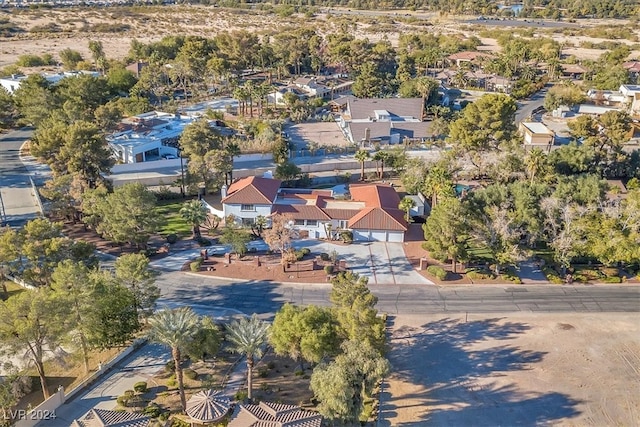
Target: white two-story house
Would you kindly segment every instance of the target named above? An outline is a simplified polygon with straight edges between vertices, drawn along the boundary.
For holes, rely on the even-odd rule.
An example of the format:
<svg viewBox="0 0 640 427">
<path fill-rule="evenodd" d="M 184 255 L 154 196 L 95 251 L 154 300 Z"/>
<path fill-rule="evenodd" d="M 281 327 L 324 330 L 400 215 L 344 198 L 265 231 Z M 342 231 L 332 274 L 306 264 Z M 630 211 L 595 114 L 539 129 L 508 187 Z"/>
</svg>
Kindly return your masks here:
<svg viewBox="0 0 640 427">
<path fill-rule="evenodd" d="M 245 225 L 249 225 L 253 224 L 258 216 L 269 218 L 272 212 L 272 206 L 275 202 L 281 184 L 280 180 L 268 178 L 256 177 L 255 176 L 242 179 L 232 183 L 227 189 L 224 185 L 221 191 L 224 216 L 226 220 L 232 215 L 236 223 Z"/>
</svg>

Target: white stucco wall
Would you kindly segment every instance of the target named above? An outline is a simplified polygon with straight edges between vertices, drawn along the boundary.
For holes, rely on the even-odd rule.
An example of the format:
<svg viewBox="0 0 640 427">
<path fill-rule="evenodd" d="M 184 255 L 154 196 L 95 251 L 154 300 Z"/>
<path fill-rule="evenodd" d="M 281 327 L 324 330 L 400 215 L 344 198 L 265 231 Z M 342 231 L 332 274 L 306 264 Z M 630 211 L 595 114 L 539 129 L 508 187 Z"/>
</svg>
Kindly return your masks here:
<svg viewBox="0 0 640 427">
<path fill-rule="evenodd" d="M 267 218 L 271 213 L 271 205 L 254 205 L 255 209 L 254 211 L 243 211 L 240 204 L 223 204 L 223 209 L 225 218 L 232 214 L 239 220 L 236 222 L 241 223 L 241 218 L 250 219 L 248 218 L 254 219 L 261 215 Z"/>
</svg>

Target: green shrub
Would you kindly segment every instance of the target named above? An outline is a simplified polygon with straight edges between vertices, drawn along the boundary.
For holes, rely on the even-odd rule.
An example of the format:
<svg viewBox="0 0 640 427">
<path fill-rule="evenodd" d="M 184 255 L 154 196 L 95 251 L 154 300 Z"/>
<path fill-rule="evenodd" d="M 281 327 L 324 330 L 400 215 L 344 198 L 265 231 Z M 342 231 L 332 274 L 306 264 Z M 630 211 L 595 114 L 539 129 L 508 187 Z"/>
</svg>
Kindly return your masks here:
<svg viewBox="0 0 640 427">
<path fill-rule="evenodd" d="M 482 280 L 493 279 L 494 277 L 493 273 L 490 272 L 486 270 L 471 269 L 467 269 L 465 273 L 467 277 L 468 278 L 472 280 Z"/>
<path fill-rule="evenodd" d="M 198 374 L 195 370 L 188 368 L 183 370 L 183 373 L 185 377 L 191 380 L 196 380 L 198 376 Z"/>
<path fill-rule="evenodd" d="M 427 271 L 428 273 L 442 281 L 445 281 L 447 277 L 447 272 L 444 268 L 437 266 L 433 265 L 427 267 Z"/>
<path fill-rule="evenodd" d="M 166 239 L 167 243 L 171 244 L 175 244 L 177 242 L 178 238 L 177 234 L 173 233 L 168 235 L 167 234 Z"/>
<path fill-rule="evenodd" d="M 140 393 L 145 393 L 147 390 L 147 383 L 143 381 L 135 383 L 133 387 L 135 392 Z"/>
<path fill-rule="evenodd" d="M 295 376 L 302 376 L 304 375 L 304 371 L 299 369 L 297 369 L 294 373 Z"/>
<path fill-rule="evenodd" d="M 244 401 L 247 399 L 248 395 L 246 390 L 241 390 L 235 393 L 237 394 L 234 395 L 234 399 L 239 402 Z"/>
<path fill-rule="evenodd" d="M 129 398 L 134 396 L 135 394 L 134 390 L 127 390 L 124 392 L 124 396 L 129 397 Z"/>
<path fill-rule="evenodd" d="M 211 242 L 210 240 L 203 237 L 199 237 L 197 240 L 198 245 L 202 247 L 204 247 L 211 246 Z"/>
<path fill-rule="evenodd" d="M 294 253 L 296 261 L 301 261 L 304 257 L 304 253 L 301 251 L 295 251 Z"/>
<path fill-rule="evenodd" d="M 145 406 L 146 401 L 145 403 L 144 398 L 143 400 L 141 396 L 132 396 L 129 400 L 127 406 L 131 407 L 135 407 L 137 408 Z"/>
<path fill-rule="evenodd" d="M 320 259 L 324 261 L 328 261 L 330 258 L 328 253 L 324 253 L 324 252 L 320 254 Z"/>
<path fill-rule="evenodd" d="M 38 67 L 46 65 L 40 56 L 36 55 L 25 54 L 20 56 L 15 64 L 22 67 Z"/>
<path fill-rule="evenodd" d="M 582 276 L 587 280 L 583 280 L 585 281 L 602 279 L 605 275 L 600 270 L 592 268 L 576 268 L 576 273 L 574 276 L 574 280 L 581 281 L 576 278 L 578 276 Z"/>
<path fill-rule="evenodd" d="M 601 273 L 606 276 L 609 277 L 619 276 L 620 274 L 620 272 L 618 268 L 612 267 L 604 267 L 600 269 Z"/>
<path fill-rule="evenodd" d="M 200 271 L 200 270 L 202 263 L 201 261 L 195 261 L 190 263 L 190 267 L 191 271 L 196 272 Z"/>
<path fill-rule="evenodd" d="M 353 232 L 348 230 L 340 232 L 339 236 L 341 240 L 345 243 L 349 243 L 353 242 Z"/>
<path fill-rule="evenodd" d="M 145 254 L 149 259 L 157 254 L 157 249 L 155 248 L 148 248 L 145 250 Z"/>
<path fill-rule="evenodd" d="M 123 407 L 127 407 L 130 398 L 128 396 L 122 395 L 120 396 L 118 396 L 116 400 L 118 405 Z"/>
<path fill-rule="evenodd" d="M 167 381 L 167 386 L 170 388 L 175 388 L 177 385 L 177 380 L 174 378 L 172 378 Z"/>
<path fill-rule="evenodd" d="M 622 278 L 618 276 L 612 276 L 602 279 L 603 284 L 604 283 L 622 283 Z"/>
<path fill-rule="evenodd" d="M 302 248 L 300 251 L 302 252 L 304 256 L 309 255 L 311 252 L 309 248 Z"/>
<path fill-rule="evenodd" d="M 258 374 L 259 377 L 262 378 L 266 378 L 268 375 L 268 370 L 265 368 L 261 368 L 263 369 L 259 369 Z"/>
<path fill-rule="evenodd" d="M 191 427 L 191 424 L 187 422 L 177 418 L 172 418 L 171 423 L 171 427 Z"/>
<path fill-rule="evenodd" d="M 328 275 L 332 274 L 334 270 L 334 266 L 332 265 L 326 265 L 324 268 L 324 272 Z"/>
<path fill-rule="evenodd" d="M 152 418 L 157 418 L 162 414 L 162 410 L 158 405 L 154 403 L 150 403 L 142 412 L 143 414 L 148 416 Z"/>
<path fill-rule="evenodd" d="M 164 368 L 165 372 L 169 373 L 173 373 L 175 370 L 175 363 L 173 359 L 166 363 Z"/>
<path fill-rule="evenodd" d="M 515 284 L 522 284 L 522 282 L 520 278 L 517 275 L 510 272 L 508 272 L 503 274 L 502 273 L 501 278 L 504 280 L 509 281 Z"/>
<path fill-rule="evenodd" d="M 542 268 L 542 271 L 548 281 L 554 284 L 562 284 L 565 282 L 564 281 L 553 268 L 546 266 Z"/>
</svg>

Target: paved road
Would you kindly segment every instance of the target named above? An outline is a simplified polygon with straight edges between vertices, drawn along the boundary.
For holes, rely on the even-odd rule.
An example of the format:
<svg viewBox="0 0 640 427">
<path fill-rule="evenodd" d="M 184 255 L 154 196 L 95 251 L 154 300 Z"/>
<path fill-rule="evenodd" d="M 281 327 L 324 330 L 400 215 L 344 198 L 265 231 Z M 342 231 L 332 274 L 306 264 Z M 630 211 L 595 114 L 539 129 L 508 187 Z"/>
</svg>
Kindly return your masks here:
<svg viewBox="0 0 640 427">
<path fill-rule="evenodd" d="M 530 99 L 521 101 L 518 102 L 518 109 L 515 116 L 515 120 L 516 124 L 518 124 L 529 117 L 532 114 L 533 110 L 539 107 L 542 107 L 544 103 L 544 99 L 548 89 L 552 85 L 548 85 L 540 91 L 532 95 Z"/>
<path fill-rule="evenodd" d="M 524 311 L 531 312 L 640 312 L 640 287 L 631 285 L 605 286 L 572 285 L 554 286 L 546 285 L 456 286 L 410 285 L 398 285 L 369 286 L 371 290 L 379 299 L 377 309 L 390 314 L 477 313 L 500 313 Z M 277 284 L 266 281 L 239 282 L 210 278 L 175 272 L 162 274 L 157 283 L 162 291 L 163 301 L 177 301 L 205 306 L 223 306 L 249 313 L 272 314 L 285 302 L 300 304 L 329 305 L 330 284 Z"/>
<path fill-rule="evenodd" d="M 29 173 L 22 163 L 19 157 L 19 150 L 23 143 L 32 136 L 34 130 L 27 128 L 0 135 L 0 223 L 12 226 L 21 226 L 27 221 L 36 217 L 40 212 L 29 179 Z"/>
</svg>

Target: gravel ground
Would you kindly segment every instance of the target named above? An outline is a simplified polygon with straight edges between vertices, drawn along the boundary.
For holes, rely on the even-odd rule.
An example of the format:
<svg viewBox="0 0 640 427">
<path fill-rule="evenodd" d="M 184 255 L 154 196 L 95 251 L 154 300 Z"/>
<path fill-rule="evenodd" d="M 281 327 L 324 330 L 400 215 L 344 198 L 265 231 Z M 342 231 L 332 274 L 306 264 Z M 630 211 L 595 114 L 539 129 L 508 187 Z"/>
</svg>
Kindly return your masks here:
<svg viewBox="0 0 640 427">
<path fill-rule="evenodd" d="M 544 314 L 522 313 L 506 316 L 475 315 L 463 316 L 403 316 L 393 319 L 390 358 L 394 371 L 384 386 L 382 396 L 382 426 L 471 425 L 481 426 L 542 425 L 584 426 L 640 425 L 640 316 L 636 314 L 606 313 L 600 314 Z"/>
</svg>

